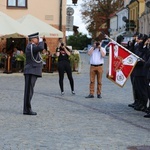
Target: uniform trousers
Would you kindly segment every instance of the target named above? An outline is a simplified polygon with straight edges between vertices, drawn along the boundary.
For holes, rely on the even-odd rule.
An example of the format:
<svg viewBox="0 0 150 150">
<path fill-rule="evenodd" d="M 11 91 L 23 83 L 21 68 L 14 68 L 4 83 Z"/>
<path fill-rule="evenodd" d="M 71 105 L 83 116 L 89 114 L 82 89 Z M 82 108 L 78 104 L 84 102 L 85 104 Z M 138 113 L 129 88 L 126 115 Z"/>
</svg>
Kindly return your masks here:
<svg viewBox="0 0 150 150">
<path fill-rule="evenodd" d="M 148 108 L 150 111 L 150 79 L 148 79 L 148 85 L 147 83 L 148 92 L 148 96 L 149 104 Z"/>
<path fill-rule="evenodd" d="M 59 79 L 59 83 L 61 91 L 62 92 L 64 92 L 64 84 L 63 86 L 64 74 L 66 71 L 67 75 L 67 76 L 69 80 L 72 92 L 73 90 L 74 92 L 74 81 L 72 75 L 72 70 L 69 62 L 67 61 L 60 61 L 58 64 Z"/>
<path fill-rule="evenodd" d="M 32 111 L 31 102 L 31 100 L 33 96 L 35 83 L 36 83 L 37 77 L 36 75 L 26 74 L 24 75 L 25 79 L 25 83 L 24 98 L 24 106 L 23 111 L 24 113 L 28 113 L 28 112 Z"/>
<path fill-rule="evenodd" d="M 90 69 L 90 94 L 93 95 L 94 95 L 95 81 L 95 77 L 97 77 L 97 94 L 101 94 L 102 80 L 103 68 L 102 64 L 101 66 L 92 66 L 91 64 Z"/>
<path fill-rule="evenodd" d="M 134 104 L 138 104 L 138 100 L 137 91 L 135 89 L 135 78 L 133 74 L 131 73 L 130 77 L 131 81 L 133 94 Z"/>
<path fill-rule="evenodd" d="M 143 106 L 146 107 L 147 106 L 148 98 L 148 91 L 147 87 L 148 81 L 146 78 L 147 77 L 141 76 L 135 76 L 135 82 L 134 83 L 135 91 L 137 94 L 138 104 Z"/>
</svg>

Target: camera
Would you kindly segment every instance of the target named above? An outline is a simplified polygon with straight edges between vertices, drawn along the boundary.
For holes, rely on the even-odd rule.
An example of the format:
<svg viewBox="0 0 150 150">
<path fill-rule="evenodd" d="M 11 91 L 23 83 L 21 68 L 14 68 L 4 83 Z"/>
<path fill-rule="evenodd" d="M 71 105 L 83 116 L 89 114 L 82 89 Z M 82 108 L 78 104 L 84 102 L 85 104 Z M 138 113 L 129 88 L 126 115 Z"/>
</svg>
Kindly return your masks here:
<svg viewBox="0 0 150 150">
<path fill-rule="evenodd" d="M 99 42 L 96 42 L 96 47 L 97 47 L 101 44 Z"/>
<path fill-rule="evenodd" d="M 64 46 L 64 43 L 61 43 L 61 46 Z"/>
</svg>

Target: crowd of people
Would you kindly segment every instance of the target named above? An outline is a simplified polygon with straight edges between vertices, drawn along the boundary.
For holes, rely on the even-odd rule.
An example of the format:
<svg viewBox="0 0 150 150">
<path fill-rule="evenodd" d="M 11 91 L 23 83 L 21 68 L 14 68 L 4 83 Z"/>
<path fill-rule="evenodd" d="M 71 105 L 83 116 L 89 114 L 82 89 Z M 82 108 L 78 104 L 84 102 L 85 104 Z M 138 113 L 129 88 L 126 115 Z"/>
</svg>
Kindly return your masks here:
<svg viewBox="0 0 150 150">
<path fill-rule="evenodd" d="M 133 40 L 130 42 L 128 42 L 128 47 L 127 47 L 131 52 L 135 54 L 141 58 L 137 63 L 134 69 L 131 74 L 131 81 L 132 85 L 134 102 L 133 103 L 128 105 L 130 107 L 134 108 L 134 110 L 138 111 L 142 111 L 146 113 L 143 117 L 150 118 L 150 36 L 149 36 L 145 34 L 140 34 L 136 33 L 135 35 L 134 33 Z"/>
<path fill-rule="evenodd" d="M 143 117 L 150 118 L 150 36 L 136 33 L 133 37 L 132 41 L 128 42 L 128 46 L 127 49 L 138 56 L 140 58 L 134 68 L 131 74 L 131 81 L 132 85 L 134 102 L 128 106 L 133 108 L 137 111 L 142 111 L 146 113 Z M 31 105 L 31 101 L 33 94 L 34 88 L 37 78 L 42 76 L 42 68 L 43 62 L 40 53 L 46 54 L 43 50 L 47 51 L 46 49 L 47 45 L 45 40 L 40 41 L 38 33 L 29 35 L 29 43 L 26 48 L 25 55 L 26 53 L 26 64 L 24 68 L 25 83 L 24 100 L 24 105 L 23 114 L 28 115 L 36 115 L 37 113 L 32 111 Z M 101 93 L 104 58 L 106 54 L 106 50 L 102 48 L 100 42 L 95 42 L 93 46 L 88 52 L 90 56 L 90 76 L 89 95 L 84 98 L 94 98 L 95 77 L 97 77 L 97 98 L 102 98 Z M 72 94 L 75 94 L 74 87 L 74 81 L 72 76 L 72 72 L 69 60 L 70 53 L 70 49 L 65 46 L 60 40 L 58 46 L 56 50 L 56 54 L 58 58 L 59 85 L 60 85 L 61 94 L 64 95 L 64 86 L 63 82 L 64 76 L 64 72 L 66 72 L 69 80 Z M 22 53 L 15 48 L 14 48 L 13 57 Z"/>
</svg>

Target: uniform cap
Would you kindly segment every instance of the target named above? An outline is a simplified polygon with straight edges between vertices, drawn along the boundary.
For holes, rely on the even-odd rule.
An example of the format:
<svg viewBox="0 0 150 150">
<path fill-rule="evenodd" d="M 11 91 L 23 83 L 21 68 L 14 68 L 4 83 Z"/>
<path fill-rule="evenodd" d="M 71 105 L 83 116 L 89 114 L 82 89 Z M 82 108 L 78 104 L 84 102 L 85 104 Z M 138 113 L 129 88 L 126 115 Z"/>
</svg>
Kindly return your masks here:
<svg viewBox="0 0 150 150">
<path fill-rule="evenodd" d="M 139 41 L 141 38 L 142 40 L 143 35 L 140 33 L 138 36 Z"/>
<path fill-rule="evenodd" d="M 148 35 L 144 34 L 142 38 L 143 40 L 147 40 L 148 39 Z"/>
<path fill-rule="evenodd" d="M 28 35 L 29 40 L 30 39 L 35 38 L 39 38 L 39 32 L 35 33 Z"/>
</svg>

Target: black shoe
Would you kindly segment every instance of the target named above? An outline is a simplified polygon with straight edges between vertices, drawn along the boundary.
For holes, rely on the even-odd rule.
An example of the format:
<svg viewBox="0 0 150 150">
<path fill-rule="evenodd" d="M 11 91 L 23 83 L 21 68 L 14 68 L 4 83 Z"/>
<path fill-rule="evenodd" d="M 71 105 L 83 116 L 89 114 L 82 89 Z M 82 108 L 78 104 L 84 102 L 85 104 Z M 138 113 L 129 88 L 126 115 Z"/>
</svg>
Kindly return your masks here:
<svg viewBox="0 0 150 150">
<path fill-rule="evenodd" d="M 37 113 L 32 111 L 28 112 L 23 112 L 24 115 L 37 115 Z"/>
<path fill-rule="evenodd" d="M 143 116 L 146 118 L 150 118 L 150 113 L 147 114 Z"/>
<path fill-rule="evenodd" d="M 89 95 L 84 98 L 93 98 L 95 97 L 91 94 L 89 94 Z"/>
<path fill-rule="evenodd" d="M 145 112 L 147 108 L 144 106 L 139 105 L 139 106 L 133 108 L 138 111 L 141 111 Z"/>
<path fill-rule="evenodd" d="M 102 98 L 100 93 L 99 95 L 98 93 L 97 98 Z"/>
<path fill-rule="evenodd" d="M 76 92 L 72 91 L 72 95 L 75 95 L 75 93 Z"/>
<path fill-rule="evenodd" d="M 62 92 L 61 91 L 61 95 L 64 95 L 66 93 Z"/>
<path fill-rule="evenodd" d="M 133 109 L 136 105 L 136 103 L 131 103 L 133 104 L 128 104 L 128 107 L 132 107 Z"/>
<path fill-rule="evenodd" d="M 148 113 L 150 113 L 150 107 L 148 107 L 145 112 Z"/>
</svg>

